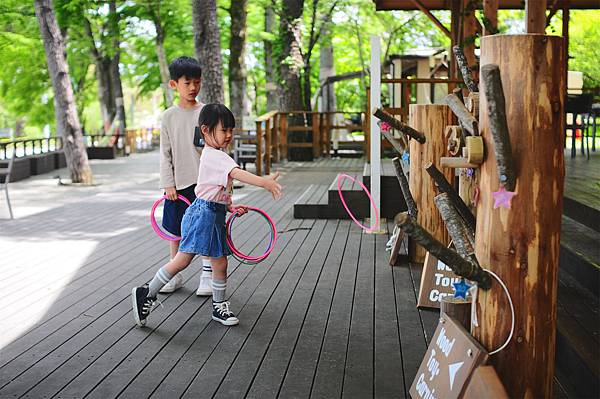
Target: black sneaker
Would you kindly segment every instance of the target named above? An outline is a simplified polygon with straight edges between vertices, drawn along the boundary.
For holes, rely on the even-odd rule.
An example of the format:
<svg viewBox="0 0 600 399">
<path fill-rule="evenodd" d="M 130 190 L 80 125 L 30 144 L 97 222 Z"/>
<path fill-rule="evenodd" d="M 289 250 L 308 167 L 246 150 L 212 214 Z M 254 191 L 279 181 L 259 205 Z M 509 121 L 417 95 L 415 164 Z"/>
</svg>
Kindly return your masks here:
<svg viewBox="0 0 600 399">
<path fill-rule="evenodd" d="M 148 296 L 149 289 L 147 284 L 140 287 L 134 287 L 131 294 L 133 309 L 133 313 L 136 324 L 141 327 L 145 325 L 146 319 L 151 311 L 155 301 L 156 301 L 156 298 L 152 298 Z"/>
<path fill-rule="evenodd" d="M 224 325 L 229 326 L 237 325 L 239 322 L 238 318 L 229 310 L 230 303 L 226 301 L 222 302 L 213 302 L 213 312 L 212 319 L 219 322 Z"/>
</svg>

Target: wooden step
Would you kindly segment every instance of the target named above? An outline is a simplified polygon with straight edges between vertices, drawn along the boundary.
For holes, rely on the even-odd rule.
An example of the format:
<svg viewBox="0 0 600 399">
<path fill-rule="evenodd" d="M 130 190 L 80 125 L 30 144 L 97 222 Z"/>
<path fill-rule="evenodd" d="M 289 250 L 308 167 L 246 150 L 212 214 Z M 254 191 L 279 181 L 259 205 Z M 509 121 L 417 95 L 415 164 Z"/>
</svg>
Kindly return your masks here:
<svg viewBox="0 0 600 399">
<path fill-rule="evenodd" d="M 565 194 L 563 206 L 563 214 L 576 221 L 600 233 L 600 207 L 596 206 L 595 203 L 587 202 L 567 196 Z M 600 201 L 600 195 L 599 196 L 595 201 Z"/>
</svg>

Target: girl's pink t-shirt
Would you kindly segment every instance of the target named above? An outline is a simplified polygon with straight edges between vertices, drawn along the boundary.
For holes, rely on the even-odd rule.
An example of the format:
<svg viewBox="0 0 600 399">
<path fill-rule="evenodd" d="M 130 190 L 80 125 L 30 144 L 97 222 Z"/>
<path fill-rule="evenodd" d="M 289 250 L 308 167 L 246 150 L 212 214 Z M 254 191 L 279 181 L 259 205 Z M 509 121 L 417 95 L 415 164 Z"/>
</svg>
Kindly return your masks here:
<svg viewBox="0 0 600 399">
<path fill-rule="evenodd" d="M 207 201 L 229 205 L 232 203 L 233 185 L 233 179 L 228 175 L 232 170 L 239 167 L 231 157 L 222 151 L 206 145 L 203 150 L 200 159 L 199 173 L 195 192 L 196 196 Z"/>
</svg>

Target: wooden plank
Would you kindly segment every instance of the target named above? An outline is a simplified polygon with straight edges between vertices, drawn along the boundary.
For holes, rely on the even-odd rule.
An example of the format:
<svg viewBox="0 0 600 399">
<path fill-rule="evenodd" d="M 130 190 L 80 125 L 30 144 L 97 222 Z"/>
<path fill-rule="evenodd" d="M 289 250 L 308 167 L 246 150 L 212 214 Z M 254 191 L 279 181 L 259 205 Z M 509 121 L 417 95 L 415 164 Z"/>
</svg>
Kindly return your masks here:
<svg viewBox="0 0 600 399">
<path fill-rule="evenodd" d="M 355 244 L 360 240 L 361 231 L 356 226 L 352 225 L 349 232 L 347 245 L 343 255 L 342 264 L 336 284 L 323 341 L 311 392 L 311 396 L 320 397 L 340 397 L 342 392 L 344 375 L 344 367 L 346 359 L 353 296 L 359 250 L 360 245 Z"/>
<path fill-rule="evenodd" d="M 326 259 L 316 287 L 311 298 L 308 313 L 309 317 L 305 319 L 295 348 L 278 395 L 283 398 L 294 397 L 309 397 L 311 393 L 311 383 L 314 378 L 324 338 L 324 334 L 331 310 L 333 294 L 340 269 L 351 223 L 347 221 L 339 221 L 332 245 Z"/>
<path fill-rule="evenodd" d="M 406 393 L 402 359 L 402 352 L 410 349 L 401 347 L 399 324 L 404 323 L 404 319 L 398 319 L 399 314 L 396 312 L 393 270 L 387 263 L 387 254 L 385 250 L 388 235 L 377 235 L 375 241 L 375 279 L 374 330 L 375 334 L 374 357 L 374 396 L 378 398 L 397 398 L 404 397 Z M 418 330 L 412 333 L 418 335 Z"/>
<path fill-rule="evenodd" d="M 253 381 L 247 393 L 245 398 L 267 398 L 276 397 L 283 380 L 290 361 L 299 339 L 302 328 L 307 319 L 314 316 L 308 312 L 310 300 L 316 289 L 320 276 L 327 267 L 326 260 L 334 240 L 338 222 L 330 220 L 326 222 L 325 228 L 308 263 L 296 289 L 293 294 L 289 305 L 264 357 L 261 361 L 260 366 Z"/>
<path fill-rule="evenodd" d="M 546 17 L 545 13 L 547 8 L 547 0 L 525 0 L 525 7 L 526 29 L 526 33 L 535 33 L 544 34 L 546 25 Z"/>
<path fill-rule="evenodd" d="M 279 284 L 274 290 L 256 323 L 253 327 L 246 341 L 239 351 L 235 359 L 230 366 L 213 397 L 218 398 L 230 398 L 243 395 L 247 392 L 278 329 L 284 315 L 288 312 L 293 293 L 295 292 L 308 264 L 308 260 L 312 257 L 325 227 L 325 222 L 321 220 L 312 225 L 311 231 L 297 253 L 287 271 Z M 289 341 L 288 345 L 293 344 Z"/>
<path fill-rule="evenodd" d="M 375 235 L 369 234 L 361 234 L 361 239 L 353 301 L 343 382 L 342 397 L 348 398 L 373 397 L 374 389 L 373 384 L 374 366 L 373 362 L 374 356 L 374 297 Z"/>
</svg>

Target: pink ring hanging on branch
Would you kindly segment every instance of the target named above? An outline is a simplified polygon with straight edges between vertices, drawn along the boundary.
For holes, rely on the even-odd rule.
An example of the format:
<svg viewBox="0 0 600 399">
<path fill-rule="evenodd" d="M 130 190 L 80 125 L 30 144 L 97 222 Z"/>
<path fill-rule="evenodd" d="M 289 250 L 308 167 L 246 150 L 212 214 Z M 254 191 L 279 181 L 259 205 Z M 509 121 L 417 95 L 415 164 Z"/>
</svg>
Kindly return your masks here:
<svg viewBox="0 0 600 399">
<path fill-rule="evenodd" d="M 172 241 L 179 241 L 182 237 L 169 235 L 159 228 L 155 218 L 155 210 L 164 200 L 168 199 L 166 195 L 163 196 L 154 203 L 151 209 L 150 215 L 151 225 L 153 229 L 159 237 L 165 240 Z M 191 204 L 187 198 L 180 194 L 178 194 L 178 199 L 184 201 L 189 207 Z"/>
<path fill-rule="evenodd" d="M 371 232 L 375 231 L 379 229 L 380 220 L 379 216 L 379 212 L 375 203 L 369 191 L 365 185 L 351 176 L 343 173 L 338 175 L 337 183 L 338 193 L 341 201 L 346 211 L 353 221 L 360 227 L 367 232 Z M 341 188 L 341 184 L 344 179 L 348 179 L 354 182 L 359 184 L 369 199 L 371 205 L 375 211 L 375 216 L 376 222 L 374 227 L 368 227 L 360 223 L 351 211 L 348 206 L 343 196 Z"/>
</svg>

